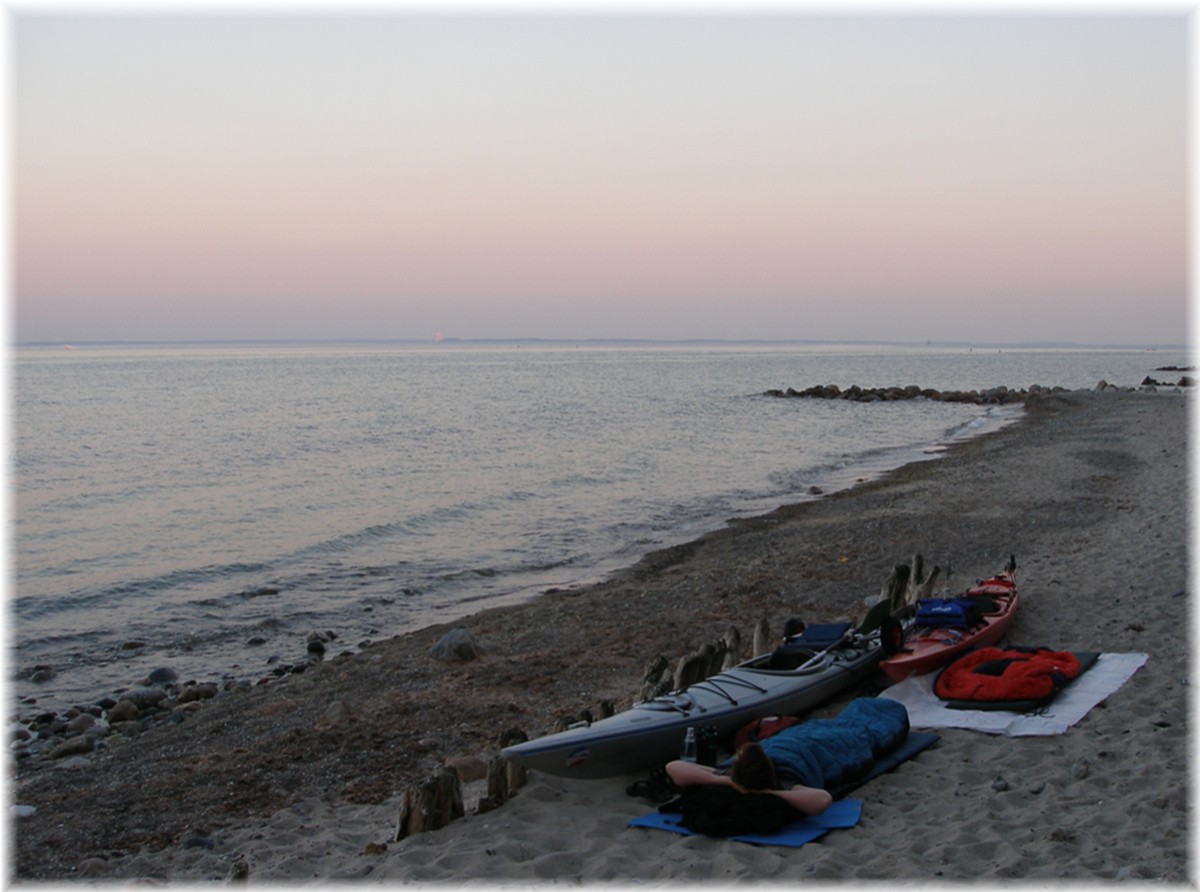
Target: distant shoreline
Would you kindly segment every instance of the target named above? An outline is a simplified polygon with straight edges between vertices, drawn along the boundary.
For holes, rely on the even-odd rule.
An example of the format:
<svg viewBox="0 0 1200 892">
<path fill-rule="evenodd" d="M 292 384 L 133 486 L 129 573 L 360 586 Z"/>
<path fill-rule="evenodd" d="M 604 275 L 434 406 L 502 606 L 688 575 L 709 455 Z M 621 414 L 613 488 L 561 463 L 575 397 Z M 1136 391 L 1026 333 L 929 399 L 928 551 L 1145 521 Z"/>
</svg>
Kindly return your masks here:
<svg viewBox="0 0 1200 892">
<path fill-rule="evenodd" d="M 809 340 L 719 339 L 555 338 L 534 337 L 524 338 L 468 338 L 445 337 L 420 339 L 410 338 L 252 339 L 176 340 L 46 340 L 17 342 L 9 349 L 52 348 L 70 349 L 104 347 L 289 346 L 548 346 L 632 346 L 639 347 L 674 346 L 837 347 L 877 347 L 947 349 L 1055 350 L 1186 351 L 1190 349 L 1187 344 L 1094 344 L 1067 342 L 878 341 L 874 340 Z"/>
</svg>

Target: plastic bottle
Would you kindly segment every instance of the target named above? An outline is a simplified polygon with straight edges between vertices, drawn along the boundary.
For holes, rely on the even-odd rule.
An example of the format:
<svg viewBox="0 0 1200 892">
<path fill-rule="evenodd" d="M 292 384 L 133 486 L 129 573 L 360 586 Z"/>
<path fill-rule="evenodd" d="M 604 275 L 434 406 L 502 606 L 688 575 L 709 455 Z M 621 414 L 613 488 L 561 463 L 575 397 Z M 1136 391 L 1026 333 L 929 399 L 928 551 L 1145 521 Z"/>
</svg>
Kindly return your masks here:
<svg viewBox="0 0 1200 892">
<path fill-rule="evenodd" d="M 695 729 L 694 727 L 688 727 L 683 744 L 680 757 L 682 761 L 696 762 L 697 758 L 697 743 Z"/>
<path fill-rule="evenodd" d="M 701 730 L 697 760 L 699 764 L 711 767 L 716 765 L 718 753 L 718 734 L 715 726 L 708 726 Z"/>
</svg>

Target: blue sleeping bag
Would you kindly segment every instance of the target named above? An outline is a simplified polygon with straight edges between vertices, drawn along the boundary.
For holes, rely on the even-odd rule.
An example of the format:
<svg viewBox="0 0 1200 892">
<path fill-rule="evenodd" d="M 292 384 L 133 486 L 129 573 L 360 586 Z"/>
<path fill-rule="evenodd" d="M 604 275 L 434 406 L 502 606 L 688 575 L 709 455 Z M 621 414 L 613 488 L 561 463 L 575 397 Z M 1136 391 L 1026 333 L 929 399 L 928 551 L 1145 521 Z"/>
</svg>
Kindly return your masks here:
<svg viewBox="0 0 1200 892">
<path fill-rule="evenodd" d="M 853 700 L 836 718 L 810 720 L 793 725 L 761 742 L 763 749 L 772 760 L 782 781 L 829 790 L 836 797 L 838 789 L 865 776 L 877 760 L 899 746 L 907 737 L 909 729 L 907 710 L 900 702 L 884 698 L 860 698 Z"/>
</svg>

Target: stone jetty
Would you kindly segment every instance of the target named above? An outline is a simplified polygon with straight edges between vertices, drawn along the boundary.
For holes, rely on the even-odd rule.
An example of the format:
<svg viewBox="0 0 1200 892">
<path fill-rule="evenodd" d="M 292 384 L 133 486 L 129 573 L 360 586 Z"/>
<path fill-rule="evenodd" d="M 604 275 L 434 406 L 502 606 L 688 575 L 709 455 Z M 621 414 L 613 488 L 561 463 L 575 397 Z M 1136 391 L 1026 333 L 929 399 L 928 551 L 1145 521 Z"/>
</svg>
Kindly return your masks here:
<svg viewBox="0 0 1200 892">
<path fill-rule="evenodd" d="M 970 403 L 980 405 L 1001 405 L 1021 403 L 1032 397 L 1062 393 L 1069 389 L 1058 386 L 1049 387 L 1035 384 L 1027 388 L 1011 388 L 1002 385 L 981 390 L 941 390 L 914 385 L 879 387 L 863 387 L 854 384 L 844 389 L 833 383 L 808 387 L 802 390 L 791 388 L 766 390 L 764 396 L 784 398 L 836 399 L 859 402 L 881 402 L 920 399 L 943 402 Z M 1177 383 L 1161 382 L 1148 377 L 1137 387 L 1119 387 L 1101 379 L 1093 390 L 1153 391 L 1159 388 L 1180 388 L 1193 386 L 1194 380 L 1184 375 Z"/>
</svg>

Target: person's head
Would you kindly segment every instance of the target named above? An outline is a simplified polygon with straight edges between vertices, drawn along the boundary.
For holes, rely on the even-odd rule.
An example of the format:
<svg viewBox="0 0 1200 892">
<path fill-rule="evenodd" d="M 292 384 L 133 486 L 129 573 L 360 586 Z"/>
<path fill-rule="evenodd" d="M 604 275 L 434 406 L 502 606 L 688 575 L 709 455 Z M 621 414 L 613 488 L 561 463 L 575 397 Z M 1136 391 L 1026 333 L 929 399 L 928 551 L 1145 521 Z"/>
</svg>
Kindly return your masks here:
<svg viewBox="0 0 1200 892">
<path fill-rule="evenodd" d="M 738 785 L 750 790 L 763 790 L 774 789 L 777 785 L 775 770 L 772 762 L 759 743 L 750 742 L 743 745 L 737 752 L 731 767 L 730 778 Z"/>
</svg>

